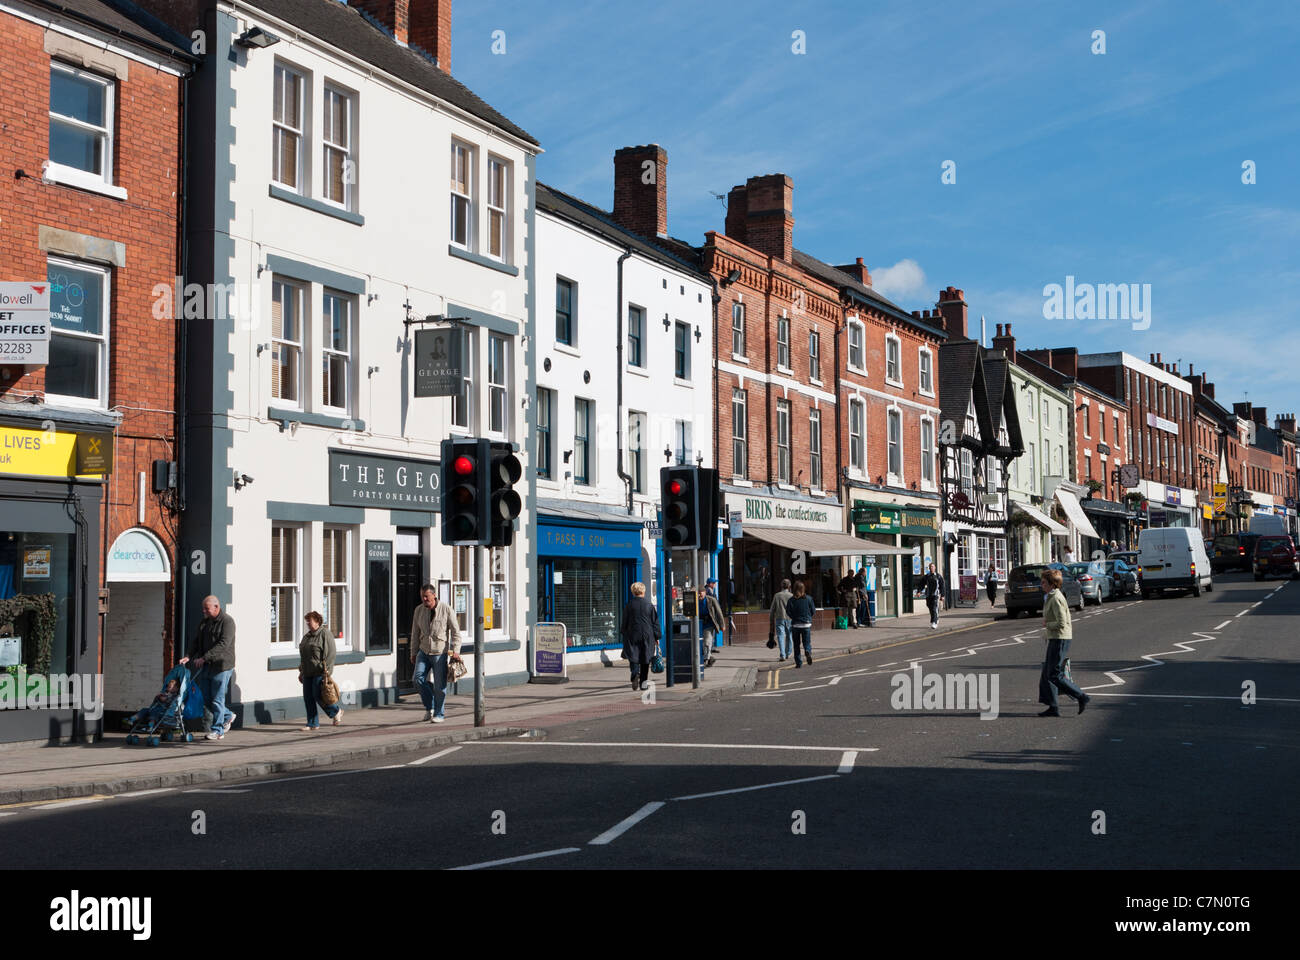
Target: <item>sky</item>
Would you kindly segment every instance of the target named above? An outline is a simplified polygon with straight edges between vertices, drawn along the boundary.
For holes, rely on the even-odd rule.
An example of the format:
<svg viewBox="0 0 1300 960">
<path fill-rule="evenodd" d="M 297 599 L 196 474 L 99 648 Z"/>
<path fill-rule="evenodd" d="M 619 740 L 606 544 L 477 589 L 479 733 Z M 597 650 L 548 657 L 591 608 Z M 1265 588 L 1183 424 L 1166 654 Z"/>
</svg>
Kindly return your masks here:
<svg viewBox="0 0 1300 960">
<path fill-rule="evenodd" d="M 1293 70 L 1300 39 L 1300 3 L 1247 0 L 1164 0 L 1160 2 L 807 2 L 508 0 L 463 0 L 453 8 L 452 74 L 541 142 L 540 180 L 608 210 L 612 205 L 613 152 L 623 146 L 658 142 L 668 153 L 668 230 L 693 244 L 724 225 L 726 191 L 752 176 L 785 172 L 794 182 L 795 247 L 835 264 L 864 258 L 878 290 L 909 310 L 933 308 L 939 290 L 950 284 L 965 290 L 975 338 L 983 314 L 990 338 L 997 323 L 1010 323 L 1019 348 L 1076 346 L 1085 352 L 1124 350 L 1144 360 L 1153 352 L 1207 374 L 1224 406 L 1246 399 L 1273 415 L 1300 410 L 1295 374 L 1300 297 L 1300 87 Z M 1047 318 L 1045 287 L 1137 283 L 1146 318 Z"/>
</svg>

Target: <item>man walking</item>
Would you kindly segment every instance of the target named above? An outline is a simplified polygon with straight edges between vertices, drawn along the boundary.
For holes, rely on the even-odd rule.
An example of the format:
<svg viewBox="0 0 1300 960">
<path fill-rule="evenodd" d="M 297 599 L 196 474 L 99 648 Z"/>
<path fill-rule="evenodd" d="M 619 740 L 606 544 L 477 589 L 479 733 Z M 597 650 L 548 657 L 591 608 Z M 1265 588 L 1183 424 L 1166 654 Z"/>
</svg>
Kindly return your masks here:
<svg viewBox="0 0 1300 960">
<path fill-rule="evenodd" d="M 845 608 L 849 627 L 856 629 L 858 625 L 857 615 L 858 599 L 858 593 L 857 580 L 853 573 L 849 571 L 838 584 L 841 606 Z"/>
<path fill-rule="evenodd" d="M 770 622 L 778 645 L 780 662 L 786 660 L 791 652 L 791 620 L 786 606 L 793 596 L 790 588 L 792 582 L 788 579 L 782 579 L 781 584 L 781 589 L 774 597 L 770 612 Z"/>
<path fill-rule="evenodd" d="M 704 593 L 701 598 L 699 614 L 702 628 L 702 646 L 701 663 L 705 666 L 712 666 L 716 660 L 712 652 L 717 648 L 717 635 L 725 629 L 724 615 L 717 594 L 717 578 L 709 578 L 706 582 Z"/>
<path fill-rule="evenodd" d="M 939 606 L 944 587 L 942 578 L 938 573 L 934 563 L 930 563 L 926 574 L 922 579 L 922 585 L 927 606 L 929 610 L 932 629 L 937 629 Z"/>
<path fill-rule="evenodd" d="M 203 600 L 202 609 L 204 616 L 186 655 L 179 663 L 186 664 L 193 660 L 195 670 L 206 668 L 200 675 L 200 688 L 211 715 L 211 727 L 206 739 L 212 741 L 223 739 L 233 725 L 236 716 L 225 704 L 235 664 L 235 643 L 236 631 L 234 619 L 222 610 L 219 598 L 209 595 Z"/>
<path fill-rule="evenodd" d="M 1041 575 L 1041 587 L 1044 593 L 1044 624 L 1048 642 L 1040 677 L 1040 691 L 1039 702 L 1047 707 L 1039 717 L 1060 717 L 1057 694 L 1058 689 L 1077 699 L 1079 714 L 1084 711 L 1091 698 L 1063 674 L 1072 638 L 1072 620 L 1068 605 L 1060 590 L 1064 577 L 1059 569 L 1048 569 Z"/>
<path fill-rule="evenodd" d="M 421 589 L 422 604 L 414 610 L 411 631 L 411 660 L 414 665 L 413 678 L 418 689 L 425 711 L 423 720 L 438 723 L 445 722 L 444 710 L 448 661 L 459 659 L 460 636 L 454 615 L 448 605 L 439 602 L 435 587 L 427 582 Z"/>
<path fill-rule="evenodd" d="M 855 578 L 858 602 L 857 613 L 857 624 L 865 626 L 871 626 L 867 594 L 867 574 L 865 565 L 860 565 Z"/>
</svg>

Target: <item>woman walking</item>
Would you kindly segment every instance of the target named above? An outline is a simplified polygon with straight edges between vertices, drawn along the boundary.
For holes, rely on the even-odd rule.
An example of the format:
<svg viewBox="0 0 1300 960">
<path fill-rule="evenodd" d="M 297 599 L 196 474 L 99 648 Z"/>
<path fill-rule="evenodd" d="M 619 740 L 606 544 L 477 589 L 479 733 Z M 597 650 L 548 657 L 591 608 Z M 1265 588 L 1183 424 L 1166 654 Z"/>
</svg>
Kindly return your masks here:
<svg viewBox="0 0 1300 960">
<path fill-rule="evenodd" d="M 631 597 L 625 606 L 622 619 L 621 632 L 623 644 L 622 657 L 630 662 L 632 690 L 645 690 L 649 688 L 648 677 L 651 661 L 656 653 L 662 633 L 656 608 L 645 597 L 646 588 L 643 582 L 636 582 L 631 585 Z"/>
<path fill-rule="evenodd" d="M 815 613 L 815 605 L 812 598 L 806 594 L 806 588 L 802 581 L 794 582 L 793 597 L 787 604 L 787 609 L 790 616 L 793 642 L 793 650 L 796 668 L 802 667 L 800 655 L 801 644 L 808 663 L 812 664 L 813 660 L 811 653 L 811 630 L 813 617 Z"/>
<path fill-rule="evenodd" d="M 300 659 L 299 680 L 302 684 L 304 701 L 306 708 L 306 726 L 299 729 L 304 732 L 317 730 L 319 725 L 317 708 L 325 676 L 333 672 L 336 655 L 336 647 L 333 639 L 323 627 L 323 618 L 319 612 L 311 611 L 304 618 L 308 630 L 299 644 Z M 331 705 L 320 704 L 335 725 L 340 724 L 344 710 L 336 703 Z"/>
<path fill-rule="evenodd" d="M 1041 576 L 1041 587 L 1046 596 L 1044 602 L 1044 619 L 1048 644 L 1040 678 L 1040 691 L 1039 702 L 1047 706 L 1039 717 L 1060 717 L 1057 696 L 1057 689 L 1077 699 L 1079 714 L 1083 712 L 1091 698 L 1063 674 L 1065 661 L 1068 657 L 1072 634 L 1072 621 L 1068 604 L 1059 589 L 1064 579 L 1059 569 L 1048 569 Z"/>
<path fill-rule="evenodd" d="M 994 562 L 990 561 L 989 567 L 986 576 L 986 588 L 990 606 L 996 606 L 996 602 L 998 579 L 997 569 Z"/>
</svg>

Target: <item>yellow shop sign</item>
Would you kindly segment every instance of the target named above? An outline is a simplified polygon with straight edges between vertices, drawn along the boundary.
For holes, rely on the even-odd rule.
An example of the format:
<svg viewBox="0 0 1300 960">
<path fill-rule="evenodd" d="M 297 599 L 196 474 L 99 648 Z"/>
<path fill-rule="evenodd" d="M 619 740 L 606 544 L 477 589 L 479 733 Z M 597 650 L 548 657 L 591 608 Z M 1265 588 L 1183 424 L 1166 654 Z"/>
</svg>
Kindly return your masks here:
<svg viewBox="0 0 1300 960">
<path fill-rule="evenodd" d="M 73 432 L 31 430 L 0 425 L 0 475 L 16 475 L 50 477 L 76 477 L 77 434 Z"/>
</svg>

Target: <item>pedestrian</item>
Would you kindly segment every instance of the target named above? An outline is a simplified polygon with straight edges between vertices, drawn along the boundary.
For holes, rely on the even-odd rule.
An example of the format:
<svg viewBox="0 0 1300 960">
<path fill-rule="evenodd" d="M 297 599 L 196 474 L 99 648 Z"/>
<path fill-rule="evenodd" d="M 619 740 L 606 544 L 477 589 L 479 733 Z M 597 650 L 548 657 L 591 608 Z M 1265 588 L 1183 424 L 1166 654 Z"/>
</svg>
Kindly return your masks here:
<svg viewBox="0 0 1300 960">
<path fill-rule="evenodd" d="M 1113 553 L 1118 552 L 1119 546 L 1116 540 L 1112 539 L 1109 544 L 1108 556 Z"/>
<path fill-rule="evenodd" d="M 459 661 L 460 636 L 455 617 L 449 605 L 439 601 L 435 587 L 429 582 L 421 587 L 421 604 L 414 610 L 410 636 L 411 660 L 414 665 L 413 678 L 425 710 L 423 720 L 438 723 L 445 722 L 446 681 L 449 662 Z"/>
<path fill-rule="evenodd" d="M 233 726 L 235 714 L 225 705 L 235 665 L 235 645 L 236 629 L 234 619 L 222 610 L 220 601 L 216 596 L 208 595 L 202 602 L 203 617 L 187 654 L 179 663 L 185 664 L 193 660 L 195 670 L 203 670 L 199 683 L 205 701 L 212 716 L 207 740 L 222 740 Z"/>
<path fill-rule="evenodd" d="M 701 661 L 704 666 L 711 666 L 716 662 L 712 652 L 720 648 L 717 644 L 717 637 L 725 628 L 725 621 L 720 602 L 717 596 L 717 578 L 710 578 L 706 581 L 705 590 L 700 602 L 699 614 L 702 625 L 703 644 Z"/>
<path fill-rule="evenodd" d="M 926 602 L 930 615 L 930 624 L 932 629 L 937 629 L 940 603 L 944 588 L 942 577 L 938 573 L 934 563 L 930 563 L 926 574 L 922 579 L 922 585 Z"/>
<path fill-rule="evenodd" d="M 804 581 L 795 581 L 792 598 L 786 606 L 791 618 L 792 644 L 796 668 L 801 667 L 800 649 L 801 643 L 807 662 L 811 665 L 813 661 L 811 650 L 811 633 L 812 623 L 816 608 L 812 597 L 807 595 Z"/>
<path fill-rule="evenodd" d="M 1039 702 L 1047 706 L 1039 717 L 1059 717 L 1057 690 L 1063 691 L 1076 699 L 1079 713 L 1083 712 L 1092 698 L 1062 674 L 1072 638 L 1072 620 L 1068 604 L 1060 590 L 1064 577 L 1059 569 L 1047 569 L 1041 576 L 1041 586 L 1045 596 L 1043 612 L 1046 634 L 1048 643 L 1040 677 Z"/>
<path fill-rule="evenodd" d="M 1063 551 L 1061 563 L 1068 565 L 1074 562 L 1074 553 L 1070 545 L 1066 544 Z"/>
<path fill-rule="evenodd" d="M 838 585 L 841 607 L 845 608 L 849 626 L 854 629 L 858 628 L 857 616 L 858 596 L 856 577 L 852 573 L 848 573 L 841 580 Z"/>
<path fill-rule="evenodd" d="M 867 599 L 867 576 L 865 564 L 860 566 L 855 577 L 858 601 L 856 622 L 860 625 L 870 625 L 870 618 Z"/>
<path fill-rule="evenodd" d="M 782 579 L 781 584 L 781 589 L 774 597 L 770 610 L 770 625 L 773 630 L 779 649 L 779 661 L 785 661 L 790 654 L 791 634 L 791 622 L 787 606 L 793 595 L 790 589 L 792 582 L 788 579 Z"/>
<path fill-rule="evenodd" d="M 623 649 L 621 656 L 630 663 L 632 690 L 645 690 L 649 688 L 648 679 L 651 661 L 656 654 L 662 633 L 657 610 L 651 602 L 645 599 L 646 588 L 644 583 L 638 581 L 631 584 L 631 596 L 624 608 L 621 627 Z"/>
<path fill-rule="evenodd" d="M 323 617 L 319 612 L 311 611 L 304 618 L 308 630 L 299 643 L 300 663 L 298 678 L 303 688 L 303 696 L 306 709 L 306 725 L 300 729 L 304 732 L 317 730 L 319 726 L 317 706 L 319 702 L 336 727 L 340 723 L 344 712 L 339 703 L 325 704 L 319 701 L 325 677 L 333 672 L 336 656 L 336 647 L 333 637 L 323 627 Z"/>
<path fill-rule="evenodd" d="M 998 581 L 998 573 L 994 562 L 990 561 L 989 567 L 986 576 L 986 588 L 990 606 L 996 607 L 996 601 Z"/>
</svg>

